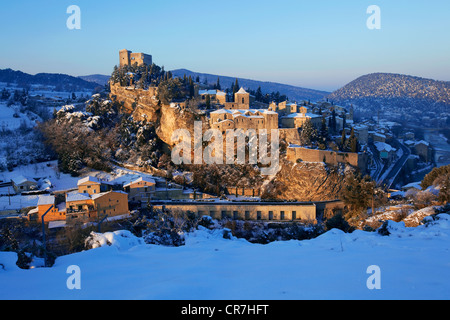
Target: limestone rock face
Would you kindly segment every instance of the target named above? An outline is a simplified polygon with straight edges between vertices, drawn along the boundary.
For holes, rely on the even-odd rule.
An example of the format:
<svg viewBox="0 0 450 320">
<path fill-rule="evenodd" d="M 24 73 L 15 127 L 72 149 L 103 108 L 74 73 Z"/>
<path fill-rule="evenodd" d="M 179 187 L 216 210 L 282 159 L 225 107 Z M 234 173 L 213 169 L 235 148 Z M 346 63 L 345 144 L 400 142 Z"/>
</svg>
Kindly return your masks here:
<svg viewBox="0 0 450 320">
<path fill-rule="evenodd" d="M 274 178 L 263 186 L 262 198 L 278 200 L 313 201 L 326 201 L 339 199 L 339 194 L 344 184 L 345 175 L 347 171 L 352 169 L 343 165 L 335 166 L 327 165 L 321 162 L 311 163 L 313 162 L 305 162 L 293 163 L 286 160 L 281 160 L 280 163 L 281 168 Z"/>
<path fill-rule="evenodd" d="M 183 107 L 175 104 L 170 105 L 162 105 L 160 112 L 159 125 L 156 132 L 161 140 L 165 142 L 169 147 L 173 147 L 177 142 L 172 140 L 173 133 L 179 129 L 185 129 L 189 131 L 192 142 L 194 138 L 194 125 L 195 121 L 202 121 L 202 131 L 203 133 L 208 126 L 206 119 L 203 115 L 198 115 Z"/>
<path fill-rule="evenodd" d="M 157 97 L 158 91 L 156 87 L 151 87 L 146 90 L 129 87 L 121 87 L 117 84 L 111 85 L 111 91 L 110 98 L 116 100 L 121 103 L 123 107 L 122 112 L 132 115 L 135 120 L 144 120 L 155 123 L 156 128 L 156 132 L 159 138 L 170 147 L 173 147 L 175 143 L 172 140 L 173 132 L 178 129 L 187 129 L 190 133 L 193 140 L 194 121 L 202 121 L 203 132 L 208 125 L 205 117 L 194 113 L 187 107 L 185 102 L 179 103 L 172 103 L 169 105 L 162 104 Z"/>
</svg>

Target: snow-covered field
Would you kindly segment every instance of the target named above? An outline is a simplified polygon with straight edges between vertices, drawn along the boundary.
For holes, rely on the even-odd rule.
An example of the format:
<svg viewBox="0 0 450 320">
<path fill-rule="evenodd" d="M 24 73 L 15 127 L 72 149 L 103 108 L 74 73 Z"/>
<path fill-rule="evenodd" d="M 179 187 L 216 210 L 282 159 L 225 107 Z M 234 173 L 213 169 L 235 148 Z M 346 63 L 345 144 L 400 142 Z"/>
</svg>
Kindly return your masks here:
<svg viewBox="0 0 450 320">
<path fill-rule="evenodd" d="M 255 299 L 291 300 L 310 299 L 450 299 L 450 214 L 439 214 L 435 220 L 428 216 L 428 223 L 414 228 L 406 228 L 403 223 L 389 222 L 390 236 L 382 236 L 375 232 L 356 231 L 350 234 L 334 229 L 312 240 L 275 242 L 265 245 L 253 244 L 241 239 L 223 239 L 223 230 L 212 231 L 202 228 L 186 236 L 186 245 L 178 247 L 168 247 L 145 244 L 143 240 L 125 231 L 94 235 L 98 248 L 58 258 L 53 267 L 22 270 L 15 265 L 16 253 L 0 252 L 0 283 L 0 299 L 126 299 L 215 300 L 230 299 L 234 300 Z M 79 266 L 80 289 L 68 289 L 66 281 L 76 274 L 68 273 L 68 266 Z M 369 289 L 367 283 L 369 278 L 377 275 L 381 289 Z M 369 266 L 379 266 L 379 273 L 367 272 Z"/>
</svg>

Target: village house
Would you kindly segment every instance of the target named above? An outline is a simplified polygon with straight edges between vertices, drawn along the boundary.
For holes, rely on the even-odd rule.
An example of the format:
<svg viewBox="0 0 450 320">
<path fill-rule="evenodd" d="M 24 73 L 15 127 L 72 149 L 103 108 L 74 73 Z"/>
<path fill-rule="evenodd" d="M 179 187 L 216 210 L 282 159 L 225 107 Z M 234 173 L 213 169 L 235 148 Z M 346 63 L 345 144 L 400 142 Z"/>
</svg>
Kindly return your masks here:
<svg viewBox="0 0 450 320">
<path fill-rule="evenodd" d="M 140 177 L 128 183 L 123 186 L 124 190 L 128 193 L 130 201 L 144 203 L 148 203 L 151 199 L 152 195 L 156 192 L 156 182 L 154 179 L 147 177 Z"/>
<path fill-rule="evenodd" d="M 13 187 L 16 193 L 20 193 L 28 191 L 36 190 L 38 186 L 38 185 L 37 181 L 31 178 L 23 176 L 24 175 L 20 175 L 15 177 L 11 180 L 12 184 Z"/>
<path fill-rule="evenodd" d="M 269 106 L 270 110 L 278 112 L 281 115 L 285 115 L 299 112 L 298 106 L 297 103 L 287 101 L 281 102 L 277 105 L 274 101 Z M 305 113 L 310 111 L 308 110 L 307 110 L 305 106 L 303 106 L 306 110 L 300 111 Z"/>
<path fill-rule="evenodd" d="M 362 124 L 358 124 L 354 126 L 355 134 L 360 144 L 364 144 L 362 145 L 368 144 L 369 141 L 368 126 Z"/>
<path fill-rule="evenodd" d="M 77 183 L 79 193 L 87 193 L 90 195 L 96 194 L 104 192 L 109 191 L 113 188 L 112 187 L 110 183 L 106 181 L 103 181 L 95 177 L 91 176 L 87 176 L 87 177 L 80 179 Z"/>
<path fill-rule="evenodd" d="M 42 216 L 47 212 L 45 216 L 45 221 L 57 221 L 66 219 L 66 215 L 65 208 L 56 205 L 55 199 L 55 195 L 40 195 L 38 199 L 37 207 L 33 210 L 29 211 L 28 216 L 30 220 L 41 221 Z"/>
<path fill-rule="evenodd" d="M 281 124 L 286 128 L 302 128 L 304 124 L 307 120 L 310 120 L 313 126 L 317 128 L 319 128 L 321 124 L 322 120 L 322 116 L 311 113 L 293 113 L 285 116 L 281 117 Z"/>
<path fill-rule="evenodd" d="M 111 185 L 94 177 L 86 177 L 78 181 L 78 191 L 69 192 L 64 195 L 64 200 L 57 203 L 55 195 L 40 195 L 38 199 L 37 207 L 29 211 L 28 216 L 29 220 L 40 220 L 43 214 L 52 206 L 54 207 L 49 211 L 45 217 L 45 221 L 59 221 L 64 220 L 68 222 L 77 221 L 96 221 L 100 218 L 105 216 L 112 217 L 116 216 L 129 215 L 128 198 L 128 194 L 122 191 L 111 191 Z"/>
<path fill-rule="evenodd" d="M 374 142 L 374 144 L 376 148 L 379 153 L 380 159 L 390 162 L 394 161 L 396 157 L 396 151 L 398 151 L 389 144 L 382 142 Z"/>
<path fill-rule="evenodd" d="M 202 102 L 206 102 L 207 97 L 209 96 L 210 102 L 212 104 L 226 105 L 225 104 L 227 99 L 227 95 L 224 91 L 213 89 L 215 90 L 199 90 L 198 93 L 201 98 Z"/>
<path fill-rule="evenodd" d="M 430 161 L 431 157 L 431 151 L 430 144 L 426 141 L 422 140 L 417 142 L 414 144 L 414 150 L 415 154 L 419 156 L 421 160 L 425 161 L 427 163 Z"/>
</svg>

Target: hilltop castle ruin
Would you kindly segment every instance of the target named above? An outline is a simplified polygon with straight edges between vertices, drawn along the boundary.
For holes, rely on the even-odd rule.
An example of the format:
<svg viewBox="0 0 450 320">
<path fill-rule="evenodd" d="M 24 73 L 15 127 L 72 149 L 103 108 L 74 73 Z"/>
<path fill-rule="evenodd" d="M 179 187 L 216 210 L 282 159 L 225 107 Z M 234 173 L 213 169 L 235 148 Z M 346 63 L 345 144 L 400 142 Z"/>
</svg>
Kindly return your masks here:
<svg viewBox="0 0 450 320">
<path fill-rule="evenodd" d="M 119 51 L 120 67 L 122 67 L 126 65 L 132 65 L 136 64 L 139 66 L 144 64 L 151 65 L 152 65 L 152 56 L 147 54 L 141 53 L 133 53 L 133 52 L 126 49 L 124 49 Z"/>
</svg>

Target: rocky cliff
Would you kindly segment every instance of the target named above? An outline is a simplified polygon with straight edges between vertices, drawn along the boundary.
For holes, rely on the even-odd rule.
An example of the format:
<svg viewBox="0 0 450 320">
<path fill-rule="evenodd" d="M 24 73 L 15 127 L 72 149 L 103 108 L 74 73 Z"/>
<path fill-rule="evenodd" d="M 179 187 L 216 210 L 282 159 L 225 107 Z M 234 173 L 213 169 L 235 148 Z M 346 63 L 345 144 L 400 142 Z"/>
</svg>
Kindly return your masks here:
<svg viewBox="0 0 450 320">
<path fill-rule="evenodd" d="M 174 103 L 168 105 L 162 104 L 158 97 L 158 87 L 151 87 L 146 90 L 140 89 L 136 89 L 132 87 L 123 87 L 116 84 L 111 86 L 111 91 L 110 98 L 121 103 L 123 107 L 122 111 L 131 115 L 137 120 L 146 120 L 155 124 L 156 128 L 156 132 L 159 138 L 170 147 L 174 146 L 172 139 L 173 132 L 178 129 L 187 129 L 191 134 L 193 138 L 194 121 L 202 121 L 204 130 L 208 125 L 205 116 L 197 113 L 186 106 L 186 102 Z"/>
<path fill-rule="evenodd" d="M 279 200 L 312 201 L 326 201 L 339 199 L 339 194 L 344 184 L 345 174 L 351 170 L 355 170 L 350 167 L 342 165 L 334 166 L 327 165 L 321 162 L 311 163 L 313 162 L 305 162 L 293 163 L 286 160 L 281 160 L 281 168 L 279 172 L 267 182 L 263 185 L 262 192 L 262 198 L 268 199 Z"/>
</svg>

